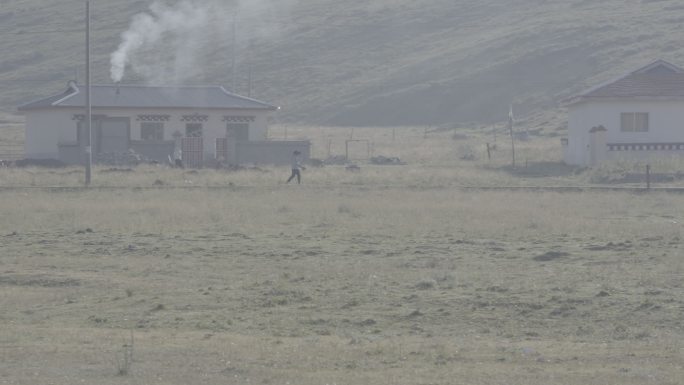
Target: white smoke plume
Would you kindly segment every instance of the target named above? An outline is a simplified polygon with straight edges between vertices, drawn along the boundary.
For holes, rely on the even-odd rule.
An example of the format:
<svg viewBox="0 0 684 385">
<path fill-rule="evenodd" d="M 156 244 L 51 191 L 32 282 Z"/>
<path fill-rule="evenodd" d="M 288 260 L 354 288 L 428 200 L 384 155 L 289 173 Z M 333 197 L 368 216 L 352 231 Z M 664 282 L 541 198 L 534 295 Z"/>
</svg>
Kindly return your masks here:
<svg viewBox="0 0 684 385">
<path fill-rule="evenodd" d="M 209 54 L 233 39 L 233 21 L 239 15 L 248 18 L 249 22 L 241 23 L 240 33 L 252 39 L 271 35 L 279 28 L 277 24 L 268 23 L 269 18 L 275 17 L 282 21 L 288 9 L 296 0 L 179 0 L 172 3 L 157 0 L 150 6 L 148 11 L 135 15 L 128 30 L 121 35 L 122 40 L 117 50 L 111 54 L 111 80 L 120 83 L 128 69 L 143 77 L 149 84 L 179 84 L 202 73 L 207 66 L 206 59 Z"/>
</svg>

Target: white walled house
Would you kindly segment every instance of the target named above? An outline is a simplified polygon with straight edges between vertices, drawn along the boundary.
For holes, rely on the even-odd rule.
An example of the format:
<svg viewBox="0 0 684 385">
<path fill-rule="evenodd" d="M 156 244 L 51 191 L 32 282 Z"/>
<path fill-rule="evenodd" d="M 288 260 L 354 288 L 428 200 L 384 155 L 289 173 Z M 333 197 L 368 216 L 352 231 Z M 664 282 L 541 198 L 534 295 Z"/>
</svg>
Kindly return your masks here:
<svg viewBox="0 0 684 385">
<path fill-rule="evenodd" d="M 249 163 L 272 164 L 288 164 L 291 152 L 298 149 L 308 156 L 309 142 L 267 142 L 268 121 L 278 107 L 253 99 L 230 93 L 220 86 L 198 87 L 160 87 L 125 85 L 97 85 L 91 87 L 92 117 L 92 152 L 95 159 L 102 154 L 127 152 L 131 150 L 148 158 L 164 162 L 173 152 L 175 147 L 181 147 L 184 161 L 192 166 L 200 167 L 208 162 L 218 160 L 231 164 Z M 58 159 L 70 164 L 81 164 L 88 144 L 85 126 L 85 88 L 71 82 L 65 92 L 21 106 L 19 110 L 26 116 L 25 142 L 25 157 L 31 159 Z"/>
<path fill-rule="evenodd" d="M 592 166 L 608 160 L 645 160 L 657 157 L 684 156 L 684 70 L 661 59 L 651 64 L 605 84 L 593 88 L 566 101 L 569 115 L 568 128 L 568 136 L 563 142 L 565 163 L 573 165 Z"/>
</svg>

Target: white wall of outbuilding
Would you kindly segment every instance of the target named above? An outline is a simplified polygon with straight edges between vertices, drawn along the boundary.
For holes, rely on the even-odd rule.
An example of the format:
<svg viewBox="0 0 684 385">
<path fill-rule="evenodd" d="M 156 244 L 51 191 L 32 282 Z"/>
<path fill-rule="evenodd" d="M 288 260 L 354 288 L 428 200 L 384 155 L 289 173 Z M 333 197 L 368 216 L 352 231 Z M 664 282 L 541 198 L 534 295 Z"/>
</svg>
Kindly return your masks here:
<svg viewBox="0 0 684 385">
<path fill-rule="evenodd" d="M 590 131 L 592 127 L 601 126 L 606 127 L 606 143 L 684 143 L 684 101 L 660 100 L 644 100 L 616 101 L 602 101 L 580 102 L 569 107 L 568 134 L 568 141 L 565 156 L 566 163 L 585 166 L 590 164 Z M 630 112 L 649 113 L 649 132 L 621 132 L 621 114 Z M 634 152 L 619 154 L 622 158 L 634 156 L 636 160 L 642 158 L 647 154 Z M 674 152 L 665 155 L 676 155 Z"/>
</svg>

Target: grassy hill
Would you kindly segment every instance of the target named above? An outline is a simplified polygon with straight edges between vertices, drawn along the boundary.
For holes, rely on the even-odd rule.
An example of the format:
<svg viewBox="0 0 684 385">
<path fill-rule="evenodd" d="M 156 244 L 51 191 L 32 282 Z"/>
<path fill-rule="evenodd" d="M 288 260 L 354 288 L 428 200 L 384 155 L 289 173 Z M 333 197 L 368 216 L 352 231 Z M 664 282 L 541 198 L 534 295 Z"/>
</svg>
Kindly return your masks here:
<svg viewBox="0 0 684 385">
<path fill-rule="evenodd" d="M 382 0 L 373 2 L 320 0 L 293 4 L 287 12 L 265 11 L 258 15 L 238 15 L 235 49 L 230 35 L 222 36 L 198 52 L 202 72 L 186 82 L 231 84 L 237 93 L 248 94 L 251 73 L 251 96 L 283 106 L 282 121 L 343 125 L 383 125 L 446 124 L 470 122 L 489 123 L 505 120 L 511 101 L 521 115 L 556 108 L 563 97 L 660 58 L 684 66 L 684 7 L 679 0 L 620 1 L 554 0 Z M 10 111 L 19 103 L 61 90 L 78 69 L 83 74 L 83 34 L 72 30 L 82 28 L 84 1 L 67 0 L 47 3 L 34 0 L 0 0 L 0 109 Z M 93 1 L 94 14 L 93 27 L 94 81 L 109 82 L 109 54 L 116 49 L 133 15 L 148 8 L 148 1 Z M 235 83 L 231 82 L 232 52 L 236 56 Z M 135 83 L 143 80 L 129 73 L 124 81 Z"/>
</svg>

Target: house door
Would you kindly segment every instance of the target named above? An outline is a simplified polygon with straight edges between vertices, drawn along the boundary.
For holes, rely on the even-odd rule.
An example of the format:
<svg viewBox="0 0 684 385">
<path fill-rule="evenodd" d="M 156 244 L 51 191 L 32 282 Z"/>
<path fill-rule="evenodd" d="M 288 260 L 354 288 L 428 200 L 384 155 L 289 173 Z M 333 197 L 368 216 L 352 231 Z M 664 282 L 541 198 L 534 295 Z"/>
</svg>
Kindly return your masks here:
<svg viewBox="0 0 684 385">
<path fill-rule="evenodd" d="M 186 137 L 181 139 L 182 159 L 186 166 L 192 168 L 200 168 L 203 166 L 204 154 L 203 137 Z"/>
<path fill-rule="evenodd" d="M 99 153 L 120 153 L 128 151 L 130 139 L 130 129 L 129 120 L 126 118 L 109 118 L 101 121 L 100 127 L 99 148 Z"/>
</svg>

